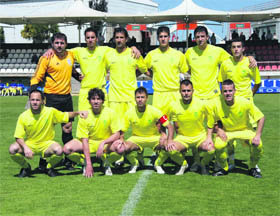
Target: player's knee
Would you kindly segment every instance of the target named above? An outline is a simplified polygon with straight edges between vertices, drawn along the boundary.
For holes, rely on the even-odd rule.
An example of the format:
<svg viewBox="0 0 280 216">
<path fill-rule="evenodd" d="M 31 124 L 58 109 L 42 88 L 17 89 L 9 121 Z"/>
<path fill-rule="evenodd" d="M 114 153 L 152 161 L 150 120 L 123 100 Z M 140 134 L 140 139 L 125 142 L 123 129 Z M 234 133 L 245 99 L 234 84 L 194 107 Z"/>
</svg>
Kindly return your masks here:
<svg viewBox="0 0 280 216">
<path fill-rule="evenodd" d="M 17 143 L 14 143 L 10 145 L 9 149 L 9 153 L 13 155 L 17 153 L 18 153 L 19 149 L 19 145 L 18 147 Z"/>
<path fill-rule="evenodd" d="M 53 150 L 54 154 L 58 155 L 56 156 L 61 156 L 63 154 L 63 150 L 61 146 L 58 144 L 56 145 L 55 145 Z"/>
</svg>

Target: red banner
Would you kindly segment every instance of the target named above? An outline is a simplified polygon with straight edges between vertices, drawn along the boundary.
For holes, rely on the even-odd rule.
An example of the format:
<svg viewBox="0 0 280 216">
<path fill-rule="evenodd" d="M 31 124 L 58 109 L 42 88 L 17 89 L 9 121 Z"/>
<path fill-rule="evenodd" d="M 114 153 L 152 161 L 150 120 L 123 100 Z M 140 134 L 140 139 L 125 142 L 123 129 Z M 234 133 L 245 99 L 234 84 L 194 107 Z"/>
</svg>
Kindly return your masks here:
<svg viewBox="0 0 280 216">
<path fill-rule="evenodd" d="M 137 24 L 133 25 L 127 25 L 126 27 L 127 31 L 143 31 L 147 30 L 147 28 L 145 24 Z"/>
<path fill-rule="evenodd" d="M 250 22 L 245 22 L 247 23 L 230 23 L 230 29 L 250 29 L 251 27 L 251 26 Z"/>
<path fill-rule="evenodd" d="M 185 29 L 193 30 L 197 27 L 197 23 L 188 23 L 188 24 L 181 22 L 177 22 L 177 30 L 187 30 Z M 188 29 L 187 26 L 186 25 L 188 25 Z"/>
</svg>

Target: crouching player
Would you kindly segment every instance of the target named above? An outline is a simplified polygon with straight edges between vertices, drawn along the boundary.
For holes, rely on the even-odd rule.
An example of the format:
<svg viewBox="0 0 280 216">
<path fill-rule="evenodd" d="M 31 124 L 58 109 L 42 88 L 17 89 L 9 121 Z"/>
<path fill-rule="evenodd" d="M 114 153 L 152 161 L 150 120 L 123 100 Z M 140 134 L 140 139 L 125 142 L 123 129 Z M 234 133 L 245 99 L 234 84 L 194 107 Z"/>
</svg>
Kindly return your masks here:
<svg viewBox="0 0 280 216">
<path fill-rule="evenodd" d="M 176 173 L 181 176 L 188 167 L 187 161 L 185 160 L 184 155 L 185 152 L 191 148 L 193 152 L 197 152 L 194 155 L 194 162 L 201 167 L 201 174 L 205 175 L 209 175 L 209 170 L 208 165 L 213 156 L 215 151 L 214 146 L 212 139 L 212 134 L 207 135 L 207 131 L 204 125 L 204 121 L 208 118 L 208 109 L 204 103 L 200 100 L 193 96 L 194 89 L 191 81 L 187 80 L 182 80 L 180 84 L 180 89 L 181 97 L 180 101 L 171 103 L 170 105 L 169 112 L 171 115 L 171 119 L 174 123 L 176 130 L 177 134 L 173 142 L 169 142 L 167 146 L 168 151 L 171 159 L 181 166 L 180 170 Z M 204 158 L 200 161 L 199 151 L 201 150 L 205 151 Z"/>
<path fill-rule="evenodd" d="M 85 165 L 83 171 L 84 176 L 89 178 L 93 176 L 93 172 L 94 173 L 90 156 L 91 153 L 96 153 L 96 156 L 101 158 L 105 164 L 105 175 L 113 175 L 110 166 L 111 164 L 120 158 L 120 156 L 117 152 L 118 152 L 118 146 L 114 145 L 114 141 L 118 140 L 120 136 L 120 129 L 119 125 L 118 120 L 116 116 L 111 109 L 103 105 L 105 97 L 104 93 L 101 89 L 95 88 L 88 91 L 88 99 L 91 106 L 87 119 L 80 118 L 78 122 L 77 131 L 76 135 L 78 139 L 74 139 L 68 142 L 64 147 L 64 154 L 71 160 L 79 164 Z M 106 152 L 106 154 L 102 153 Z"/>
<path fill-rule="evenodd" d="M 164 171 L 161 166 L 168 157 L 168 153 L 164 150 L 167 141 L 172 140 L 173 134 L 173 127 L 169 122 L 166 116 L 162 114 L 160 110 L 150 105 L 146 104 L 148 97 L 147 91 L 144 87 L 140 87 L 135 90 L 135 94 L 136 106 L 129 109 L 125 115 L 125 122 L 122 131 L 126 132 L 131 125 L 132 131 L 132 136 L 124 142 L 123 134 L 122 133 L 120 141 L 125 144 L 125 156 L 131 164 L 131 168 L 129 173 L 135 173 L 139 165 L 139 161 L 137 159 L 137 152 L 142 152 L 146 148 L 150 148 L 158 152 L 158 157 L 155 163 L 155 168 L 158 174 L 164 174 Z M 165 133 L 160 134 L 159 129 L 157 125 L 159 122 L 163 127 L 167 127 L 168 131 L 168 138 Z"/>
<path fill-rule="evenodd" d="M 44 94 L 38 90 L 34 90 L 30 92 L 29 98 L 30 108 L 21 114 L 18 119 L 16 128 L 14 136 L 16 138 L 16 142 L 11 145 L 9 149 L 10 154 L 12 159 L 22 167 L 18 177 L 25 177 L 31 175 L 31 166 L 24 158 L 32 159 L 34 155 L 39 155 L 44 158 L 48 158 L 47 170 L 47 174 L 51 177 L 57 176 L 57 173 L 54 169 L 55 165 L 62 159 L 63 150 L 60 144 L 54 141 L 55 133 L 54 126 L 58 123 L 67 123 L 69 120 L 69 118 L 73 118 L 79 114 L 83 118 L 87 117 L 87 111 L 73 112 L 61 112 L 54 108 L 44 106 Z"/>
<path fill-rule="evenodd" d="M 264 124 L 265 119 L 263 113 L 252 103 L 243 97 L 235 96 L 235 86 L 232 80 L 228 79 L 223 81 L 222 86 L 222 92 L 223 96 L 220 102 L 214 109 L 214 118 L 210 121 L 210 125 L 208 125 L 211 129 L 214 125 L 214 122 L 221 121 L 223 127 L 217 129 L 217 136 L 215 140 L 215 147 L 216 151 L 217 159 L 220 164 L 222 169 L 212 175 L 219 176 L 227 174 L 228 170 L 228 166 L 226 148 L 228 142 L 230 146 L 234 140 L 238 140 L 245 141 L 249 144 L 250 154 L 249 171 L 249 175 L 250 175 L 256 178 L 261 178 L 262 176 L 256 166 L 262 154 L 263 150 L 261 138 L 262 131 Z M 254 131 L 250 123 L 250 117 L 256 122 L 258 122 L 256 131 Z"/>
</svg>

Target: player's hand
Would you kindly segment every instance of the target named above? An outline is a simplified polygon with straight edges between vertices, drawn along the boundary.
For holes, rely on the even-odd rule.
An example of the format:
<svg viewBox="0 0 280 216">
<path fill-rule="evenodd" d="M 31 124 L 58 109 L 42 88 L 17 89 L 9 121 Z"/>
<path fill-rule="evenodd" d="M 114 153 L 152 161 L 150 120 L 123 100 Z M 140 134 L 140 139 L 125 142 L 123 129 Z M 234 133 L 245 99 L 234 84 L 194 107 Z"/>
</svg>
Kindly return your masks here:
<svg viewBox="0 0 280 216">
<path fill-rule="evenodd" d="M 205 151 L 210 151 L 214 150 L 214 144 L 212 140 L 213 139 L 207 138 L 200 146 L 201 149 Z"/>
<path fill-rule="evenodd" d="M 112 144 L 115 152 L 116 151 L 118 154 L 122 154 L 125 153 L 126 149 L 125 142 L 123 140 L 119 139 L 120 140 L 117 140 Z"/>
<path fill-rule="evenodd" d="M 221 138 L 223 141 L 227 141 L 227 136 L 224 130 L 223 130 L 219 128 L 217 131 L 217 136 Z"/>
<path fill-rule="evenodd" d="M 171 151 L 176 150 L 176 146 L 174 142 L 170 141 L 169 141 L 166 146 L 165 149 L 167 151 Z"/>
<path fill-rule="evenodd" d="M 249 63 L 249 68 L 253 68 L 257 67 L 257 62 L 253 56 L 248 56 L 250 64 Z"/>
<path fill-rule="evenodd" d="M 91 178 L 92 177 L 94 173 L 92 165 L 87 165 L 85 171 L 84 176 L 87 178 Z"/>
<path fill-rule="evenodd" d="M 65 133 L 71 133 L 72 129 L 72 124 L 73 123 L 69 122 L 65 124 L 62 128 Z"/>
<path fill-rule="evenodd" d="M 141 52 L 134 46 L 131 47 L 132 51 L 132 57 L 136 59 L 139 59 L 141 55 Z"/>
<path fill-rule="evenodd" d="M 88 116 L 88 111 L 79 111 L 79 114 L 81 118 L 86 119 Z"/>
<path fill-rule="evenodd" d="M 97 157 L 100 158 L 102 157 L 104 149 L 104 144 L 105 143 L 101 142 L 97 151 L 96 154 Z"/>
<path fill-rule="evenodd" d="M 43 55 L 43 57 L 45 57 L 49 59 L 50 58 L 54 55 L 54 52 L 52 48 L 48 49 Z"/>
<path fill-rule="evenodd" d="M 163 133 L 160 137 L 159 144 L 160 146 L 165 147 L 167 143 L 167 136 L 164 134 Z"/>
<path fill-rule="evenodd" d="M 24 148 L 24 154 L 26 158 L 31 159 L 32 159 L 34 154 L 31 149 L 27 146 Z"/>
<path fill-rule="evenodd" d="M 260 136 L 256 135 L 252 140 L 252 144 L 255 146 L 259 146 L 260 144 L 260 139 L 261 141 Z"/>
</svg>

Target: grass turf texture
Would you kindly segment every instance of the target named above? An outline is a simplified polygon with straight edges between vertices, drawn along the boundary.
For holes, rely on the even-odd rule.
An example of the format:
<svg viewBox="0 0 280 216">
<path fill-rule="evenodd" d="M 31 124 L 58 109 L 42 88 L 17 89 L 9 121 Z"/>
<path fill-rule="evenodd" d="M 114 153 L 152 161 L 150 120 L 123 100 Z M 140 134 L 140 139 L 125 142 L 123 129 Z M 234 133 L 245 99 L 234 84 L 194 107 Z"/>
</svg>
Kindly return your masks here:
<svg viewBox="0 0 280 216">
<path fill-rule="evenodd" d="M 235 215 L 280 215 L 279 205 L 280 201 L 279 182 L 279 157 L 279 116 L 280 94 L 276 95 L 256 95 L 255 102 L 266 116 L 266 121 L 263 133 L 264 154 L 259 164 L 263 175 L 263 179 L 255 179 L 247 175 L 246 167 L 249 157 L 249 151 L 247 147 L 238 146 L 236 150 L 236 156 L 238 168 L 235 172 L 223 177 L 202 176 L 196 173 L 187 172 L 182 176 L 152 174 L 134 211 L 134 215 Z M 0 97 L 0 138 L 1 142 L 0 149 L 0 215 L 119 215 L 131 191 L 144 171 L 140 170 L 135 174 L 120 173 L 111 177 L 103 176 L 103 172 L 99 169 L 99 165 L 95 163 L 95 176 L 88 180 L 82 176 L 80 170 L 68 171 L 61 168 L 59 172 L 64 174 L 55 178 L 49 178 L 46 174 L 35 173 L 29 178 L 20 179 L 15 177 L 21 169 L 9 158 L 8 147 L 14 140 L 13 135 L 18 115 L 23 112 L 27 97 Z M 60 125 L 56 125 L 56 140 L 61 141 Z M 38 156 L 30 162 L 34 171 L 38 165 Z M 176 171 L 170 168 L 170 164 L 165 165 L 167 170 L 174 173 Z M 74 104 L 77 109 L 77 97 L 74 97 Z M 75 134 L 77 121 L 75 121 L 73 134 Z M 152 151 L 145 151 L 146 158 Z"/>
</svg>

